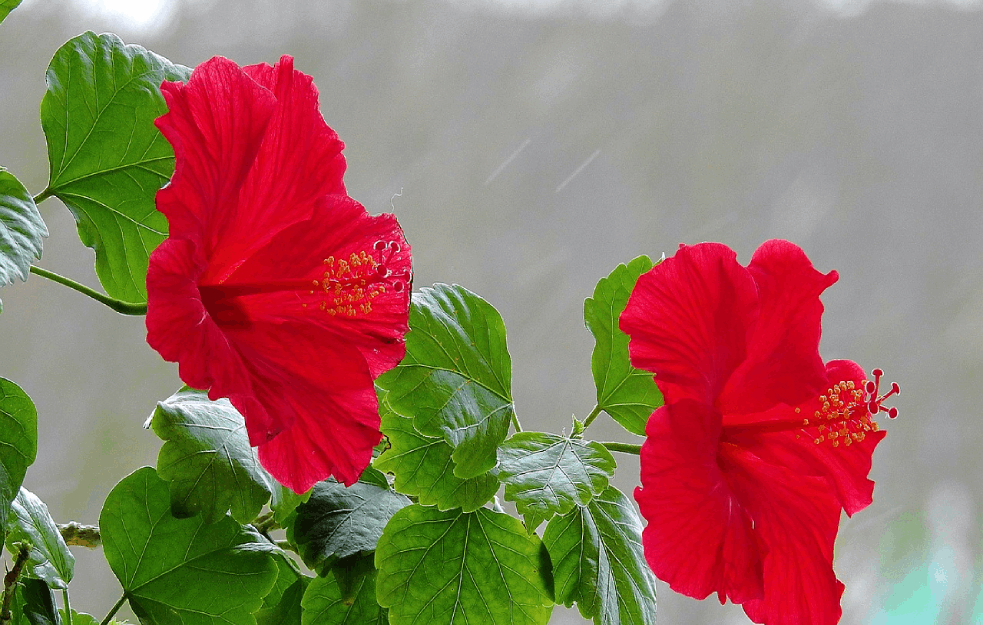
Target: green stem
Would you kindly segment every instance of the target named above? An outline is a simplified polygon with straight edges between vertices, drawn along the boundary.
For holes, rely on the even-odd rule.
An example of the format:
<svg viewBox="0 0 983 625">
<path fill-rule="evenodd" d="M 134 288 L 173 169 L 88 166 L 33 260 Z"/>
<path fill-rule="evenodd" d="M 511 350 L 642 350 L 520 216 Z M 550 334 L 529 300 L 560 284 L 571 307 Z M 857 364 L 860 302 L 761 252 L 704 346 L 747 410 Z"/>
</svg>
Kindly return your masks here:
<svg viewBox="0 0 983 625">
<path fill-rule="evenodd" d="M 517 432 L 521 432 L 523 431 L 517 416 L 513 410 L 512 417 L 512 423 L 516 431 Z"/>
<path fill-rule="evenodd" d="M 112 618 L 118 611 L 126 600 L 127 596 L 126 591 L 111 609 L 110 611 L 100 624 L 101 625 L 108 625 Z"/>
<path fill-rule="evenodd" d="M 36 196 L 32 197 L 35 205 L 52 196 L 52 193 L 49 188 L 47 188 Z"/>
<path fill-rule="evenodd" d="M 63 591 L 63 597 L 65 616 L 65 621 L 66 625 L 72 625 L 72 619 L 69 596 L 67 587 Z"/>
<path fill-rule="evenodd" d="M 122 314 L 129 315 L 146 315 L 148 305 L 126 302 L 111 297 L 94 290 L 71 279 L 33 265 L 30 268 L 30 272 L 68 287 L 81 293 L 97 301 Z"/>
<path fill-rule="evenodd" d="M 3 580 L 3 594 L 2 603 L 0 603 L 0 625 L 8 625 L 12 620 L 12 615 L 10 611 L 10 607 L 16 587 L 17 581 L 29 554 L 29 550 L 26 544 L 20 543 L 18 547 L 18 553 L 12 568 L 8 571 Z"/>
<path fill-rule="evenodd" d="M 640 455 L 641 445 L 632 444 L 617 442 L 601 442 L 600 444 L 602 445 L 610 451 L 620 452 L 629 454 Z"/>
<path fill-rule="evenodd" d="M 588 427 L 597 416 L 603 411 L 600 405 L 596 405 L 591 412 L 583 422 L 583 426 L 584 428 Z"/>
</svg>

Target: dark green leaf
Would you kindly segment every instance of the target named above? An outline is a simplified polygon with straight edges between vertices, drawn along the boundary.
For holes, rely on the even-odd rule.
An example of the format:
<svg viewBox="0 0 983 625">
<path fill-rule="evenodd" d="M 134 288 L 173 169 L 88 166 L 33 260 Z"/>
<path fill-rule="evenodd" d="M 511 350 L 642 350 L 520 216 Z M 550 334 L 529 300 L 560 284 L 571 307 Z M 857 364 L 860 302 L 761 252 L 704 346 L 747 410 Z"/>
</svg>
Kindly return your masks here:
<svg viewBox="0 0 983 625">
<path fill-rule="evenodd" d="M 273 554 L 273 558 L 277 568 L 277 576 L 276 581 L 270 591 L 264 598 L 263 608 L 272 608 L 278 605 L 285 591 L 302 577 L 293 561 L 284 552 Z"/>
<path fill-rule="evenodd" d="M 389 625 L 387 610 L 379 606 L 376 595 L 376 574 L 372 572 L 359 578 L 351 598 L 344 598 L 338 583 L 333 573 L 327 576 L 314 579 L 308 587 L 303 599 L 303 625 Z"/>
<path fill-rule="evenodd" d="M 33 403 L 28 395 L 13 382 L 0 377 L 0 532 L 6 528 L 11 505 L 17 495 L 28 468 L 36 458 L 37 446 L 37 414 Z"/>
<path fill-rule="evenodd" d="M 360 554 L 337 560 L 331 564 L 330 570 L 340 589 L 342 599 L 346 602 L 355 598 L 364 576 L 375 575 L 374 552 L 369 554 Z"/>
<path fill-rule="evenodd" d="M 29 545 L 30 550 L 25 570 L 35 577 L 44 580 L 49 586 L 64 589 L 73 577 L 75 560 L 60 533 L 45 504 L 31 492 L 21 487 L 12 507 L 12 514 L 7 526 L 8 532 L 6 543 L 11 553 L 16 553 L 15 543 L 23 543 Z"/>
<path fill-rule="evenodd" d="M 21 609 L 27 623 L 31 625 L 61 625 L 61 616 L 57 610 L 53 594 L 49 586 L 42 579 L 21 579 L 19 591 L 22 598 L 22 605 Z"/>
<path fill-rule="evenodd" d="M 642 526 L 636 510 L 629 499 L 614 487 L 609 487 L 584 507 L 578 507 L 567 514 L 553 518 L 546 527 L 543 539 L 552 560 L 556 601 L 569 607 L 576 602 L 581 613 L 599 625 L 652 625 L 656 618 L 655 579 L 645 560 L 641 540 Z"/>
<path fill-rule="evenodd" d="M 228 510 L 237 521 L 247 524 L 256 518 L 276 487 L 276 482 L 260 465 L 255 448 L 250 446 L 243 418 L 226 398 L 210 402 L 205 391 L 183 389 L 157 405 L 152 421 L 153 430 L 165 443 L 159 453 L 157 465 L 159 476 L 170 483 L 172 512 L 181 518 L 201 513 L 205 521 L 211 523 L 220 520 Z"/>
<path fill-rule="evenodd" d="M 108 295 L 132 302 L 146 302 L 145 279 L 149 254 L 167 235 L 167 220 L 155 208 L 155 194 L 174 172 L 173 150 L 152 122 L 168 110 L 159 89 L 161 82 L 187 80 L 191 71 L 136 45 L 125 45 L 116 35 L 87 32 L 66 42 L 55 54 L 46 73 L 47 90 L 41 105 L 41 123 L 48 145 L 50 172 L 48 192 L 62 200 L 75 216 L 81 241 L 96 252 L 96 272 Z"/>
<path fill-rule="evenodd" d="M 293 513 L 297 506 L 309 500 L 312 491 L 310 490 L 302 494 L 298 494 L 276 482 L 275 481 L 270 506 L 274 513 L 274 518 L 279 525 L 283 526 L 287 517 Z"/>
<path fill-rule="evenodd" d="M 42 248 L 42 239 L 49 234 L 30 193 L 9 171 L 0 166 L 0 286 L 12 283 L 15 276 L 27 281 L 30 265 L 41 258 Z"/>
<path fill-rule="evenodd" d="M 388 392 L 388 401 L 397 412 L 413 418 L 413 425 L 423 435 L 442 438 L 453 448 L 454 475 L 464 478 L 479 476 L 497 463 L 496 448 L 505 439 L 513 413 L 513 401 L 511 395 L 511 364 L 506 345 L 505 326 L 498 312 L 481 298 L 460 286 L 437 284 L 414 294 L 410 314 L 410 331 L 406 336 L 406 356 L 398 367 L 378 378 L 377 385 Z"/>
<path fill-rule="evenodd" d="M 274 585 L 278 570 L 270 553 L 275 548 L 252 528 L 241 526 L 228 517 L 214 524 L 207 524 L 199 517 L 180 519 L 171 515 L 169 489 L 152 468 L 145 467 L 124 478 L 108 496 L 100 517 L 100 526 L 106 558 L 122 586 L 132 608 L 142 621 L 163 625 L 222 625 L 230 623 L 249 625 L 255 623 L 254 613 L 261 607 L 263 599 Z"/>
<path fill-rule="evenodd" d="M 359 481 L 349 487 L 330 479 L 315 484 L 310 499 L 297 507 L 297 516 L 287 537 L 296 544 L 305 563 L 321 575 L 325 575 L 327 567 L 336 559 L 373 551 L 389 519 L 400 509 L 410 504 L 409 499 L 389 489 L 388 485 L 381 487 L 375 483 Z"/>
<path fill-rule="evenodd" d="M 389 608 L 390 625 L 426 624 L 433 625 L 534 625 L 547 623 L 552 610 L 544 578 L 540 571 L 540 540 L 534 535 L 527 535 L 519 520 L 484 508 L 468 514 L 457 511 L 443 512 L 431 507 L 412 505 L 398 512 L 391 520 L 378 544 L 375 560 L 378 569 L 377 592 L 383 606 Z"/>
<path fill-rule="evenodd" d="M 0 22 L 2 22 L 12 10 L 16 8 L 20 4 L 22 0 L 0 0 Z"/>
<path fill-rule="evenodd" d="M 576 505 L 586 505 L 593 497 L 605 489 L 617 466 L 613 457 L 600 443 L 573 440 L 550 434 L 534 432 L 521 432 L 512 436 L 499 448 L 499 464 L 495 472 L 505 484 L 505 498 L 516 502 L 517 511 L 525 517 L 527 529 L 531 532 L 543 521 L 558 513 L 567 513 Z"/>
<path fill-rule="evenodd" d="M 585 300 L 584 311 L 586 325 L 595 338 L 595 347 L 592 354 L 591 365 L 597 392 L 597 404 L 628 431 L 640 435 L 644 435 L 645 425 L 652 412 L 664 403 L 651 373 L 636 369 L 630 365 L 628 350 L 629 337 L 618 328 L 619 318 L 639 277 L 653 267 L 652 261 L 646 256 L 640 256 L 626 265 L 621 264 L 607 277 L 600 280 L 596 286 L 593 297 Z"/>
<path fill-rule="evenodd" d="M 265 607 L 259 610 L 256 615 L 257 625 L 302 625 L 302 601 L 306 590 L 312 579 L 305 576 L 299 576 L 283 593 L 280 599 L 274 607 Z"/>
<path fill-rule="evenodd" d="M 463 479 L 454 475 L 452 455 L 453 449 L 443 438 L 425 436 L 414 428 L 412 419 L 398 414 L 390 408 L 385 397 L 380 402 L 381 427 L 392 446 L 373 462 L 377 469 L 395 474 L 395 490 L 418 498 L 419 504 L 436 505 L 442 510 L 461 508 L 468 512 L 478 509 L 492 498 L 499 488 L 499 479 L 491 473 L 486 473 L 473 478 Z"/>
</svg>

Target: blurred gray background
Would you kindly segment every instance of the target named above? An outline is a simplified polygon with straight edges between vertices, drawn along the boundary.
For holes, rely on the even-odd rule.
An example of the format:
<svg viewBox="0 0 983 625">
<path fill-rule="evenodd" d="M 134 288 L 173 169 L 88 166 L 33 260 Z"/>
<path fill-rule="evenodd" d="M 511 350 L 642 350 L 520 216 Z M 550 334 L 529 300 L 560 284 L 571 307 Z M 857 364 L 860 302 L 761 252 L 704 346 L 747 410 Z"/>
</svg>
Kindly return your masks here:
<svg viewBox="0 0 983 625">
<path fill-rule="evenodd" d="M 823 357 L 853 359 L 902 384 L 901 415 L 874 456 L 875 503 L 841 526 L 834 567 L 845 584 L 843 624 L 983 623 L 979 397 L 983 351 L 983 13 L 974 2 L 554 0 L 278 0 L 164 0 L 146 1 L 26 0 L 0 27 L 0 161 L 37 194 L 47 181 L 46 150 L 37 115 L 48 60 L 62 42 L 84 30 L 111 31 L 190 67 L 218 53 L 242 63 L 273 62 L 288 52 L 320 88 L 323 115 L 347 143 L 349 192 L 372 212 L 396 212 L 413 247 L 417 287 L 438 281 L 463 283 L 499 308 L 508 326 L 518 413 L 525 427 L 559 432 L 595 405 L 589 362 L 593 339 L 583 325 L 582 306 L 597 280 L 636 255 L 672 253 L 678 244 L 718 239 L 736 249 L 743 263 L 764 239 L 783 236 L 801 245 L 821 271 L 840 270 L 841 281 L 827 292 Z M 157 402 L 179 387 L 177 372 L 146 345 L 142 318 L 125 318 L 64 287 L 34 277 L 0 292 L 0 374 L 20 384 L 35 399 L 40 415 L 40 452 L 25 484 L 47 502 L 57 520 L 96 523 L 102 502 L 114 483 L 139 466 L 154 463 L 160 442 L 141 426 Z M 55 199 L 40 206 L 51 233 L 41 265 L 97 286 L 91 251 L 79 245 L 70 213 Z M 72 607 L 103 617 L 121 589 L 99 553 L 78 549 Z M 659 623 L 747 623 L 741 608 L 681 597 L 659 583 Z M 629 493 L 637 481 L 637 458 L 619 454 L 617 485 Z M 632 440 L 604 416 L 588 432 L 597 439 Z M 584 623 L 576 610 L 555 609 L 553 624 Z"/>
</svg>

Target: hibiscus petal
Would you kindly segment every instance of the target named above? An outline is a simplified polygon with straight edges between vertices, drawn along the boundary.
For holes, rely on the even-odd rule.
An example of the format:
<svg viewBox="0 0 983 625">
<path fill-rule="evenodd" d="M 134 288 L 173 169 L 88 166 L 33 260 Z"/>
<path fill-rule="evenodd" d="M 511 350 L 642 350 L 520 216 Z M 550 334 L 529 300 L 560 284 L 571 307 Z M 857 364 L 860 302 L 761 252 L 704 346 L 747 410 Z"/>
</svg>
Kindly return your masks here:
<svg viewBox="0 0 983 625">
<path fill-rule="evenodd" d="M 252 387 L 246 364 L 229 342 L 223 331 L 206 311 L 196 281 L 205 265 L 192 240 L 168 238 L 150 254 L 147 279 L 148 293 L 148 309 L 146 318 L 147 342 L 167 361 L 179 363 L 179 375 L 184 382 L 193 388 L 210 389 L 209 396 L 212 400 L 234 393 L 250 393 Z M 253 428 L 263 430 L 270 428 L 270 419 L 264 411 L 253 410 Z"/>
<path fill-rule="evenodd" d="M 722 603 L 727 598 L 738 603 L 763 596 L 762 554 L 752 529 L 752 519 L 731 489 L 717 463 L 718 444 L 721 426 L 719 414 L 709 407 L 693 401 L 685 400 L 657 409 L 649 419 L 646 429 L 647 438 L 641 450 L 641 487 L 634 492 L 641 514 L 649 522 L 643 533 L 643 544 L 646 558 L 656 575 L 677 592 L 700 599 L 716 591 Z"/>
<path fill-rule="evenodd" d="M 753 622 L 771 625 L 835 625 L 841 616 L 840 600 L 844 587 L 836 578 L 832 568 L 833 549 L 839 522 L 840 506 L 824 478 L 803 476 L 782 466 L 770 464 L 749 451 L 733 445 L 722 445 L 719 459 L 721 468 L 742 506 L 747 510 L 754 522 L 754 532 L 768 550 L 764 560 L 764 597 L 743 602 L 744 610 Z"/>
<path fill-rule="evenodd" d="M 730 376 L 745 358 L 747 333 L 756 315 L 757 297 L 754 283 L 746 269 L 737 263 L 735 252 L 723 244 L 705 243 L 692 246 L 681 246 L 675 256 L 667 259 L 640 277 L 620 318 L 620 329 L 630 336 L 629 349 L 632 365 L 653 373 L 668 402 L 688 397 L 713 404 Z"/>
<path fill-rule="evenodd" d="M 211 266 L 224 269 L 226 273 L 210 273 L 209 280 L 220 281 L 243 260 L 262 247 L 277 233 L 290 225 L 310 219 L 316 205 L 325 195 L 346 193 L 343 180 L 346 164 L 341 152 L 344 146 L 336 132 L 327 125 L 319 111 L 318 92 L 310 76 L 294 69 L 292 56 L 284 56 L 274 67 L 264 64 L 244 67 L 243 72 L 275 96 L 276 106 L 267 126 L 264 139 L 240 191 L 238 212 L 227 223 L 222 233 L 223 245 L 213 255 Z"/>
<path fill-rule="evenodd" d="M 759 246 L 747 268 L 757 287 L 759 302 L 758 318 L 748 337 L 746 358 L 729 379 L 717 404 L 725 414 L 735 414 L 760 412 L 778 403 L 796 405 L 820 394 L 826 387 L 825 369 L 818 350 L 821 332 L 823 306 L 818 296 L 838 279 L 835 271 L 825 274 L 817 272 L 801 248 L 787 241 L 771 240 Z"/>
<path fill-rule="evenodd" d="M 824 477 L 828 479 L 838 500 L 849 516 L 871 504 L 874 482 L 867 477 L 871 469 L 874 449 L 886 434 L 883 430 L 866 432 L 862 441 L 854 441 L 849 445 L 841 444 L 834 447 L 828 439 L 819 444 L 815 442 L 820 434 L 815 423 L 795 431 L 779 431 L 767 433 L 755 433 L 753 428 L 746 428 L 725 426 L 724 438 L 746 449 L 769 463 L 785 467 L 798 474 Z M 829 377 L 827 387 L 842 381 L 853 381 L 859 389 L 866 377 L 863 371 L 854 361 L 838 360 L 827 363 L 826 370 Z M 789 406 L 781 405 L 760 415 L 760 423 L 772 420 L 798 421 L 813 414 L 820 406 L 817 398 L 798 406 L 798 414 Z"/>
<path fill-rule="evenodd" d="M 170 111 L 154 122 L 174 148 L 176 161 L 174 174 L 169 184 L 159 191 L 156 199 L 158 209 L 168 217 L 170 237 L 193 237 L 204 244 L 204 253 L 209 254 L 229 220 L 234 220 L 240 188 L 247 177 L 265 135 L 267 126 L 276 104 L 273 94 L 260 86 L 231 61 L 216 57 L 195 68 L 187 83 L 165 82 L 160 87 Z"/>
<path fill-rule="evenodd" d="M 250 319 L 269 321 L 295 319 L 320 326 L 361 351 L 374 378 L 397 364 L 405 354 L 403 336 L 408 330 L 408 315 L 411 286 L 411 251 L 394 216 L 390 215 L 370 216 L 362 206 L 347 196 L 329 196 L 319 205 L 312 219 L 285 229 L 238 268 L 223 285 L 228 288 L 238 285 L 269 285 L 299 283 L 301 287 L 241 297 L 241 308 Z M 334 261 L 363 262 L 362 268 L 376 267 L 369 274 L 370 285 L 353 284 L 343 289 L 342 296 L 351 296 L 353 314 L 331 314 L 320 306 L 323 301 L 328 309 L 341 297 L 331 295 L 323 283 L 328 257 Z"/>
<path fill-rule="evenodd" d="M 250 369 L 253 382 L 253 392 L 247 396 L 231 395 L 230 400 L 244 415 L 252 444 L 259 443 L 259 457 L 263 466 L 281 483 L 297 492 L 305 492 L 316 482 L 331 476 L 348 485 L 354 483 L 371 460 L 372 449 L 381 439 L 377 400 L 368 367 L 357 350 L 346 345 L 324 330 L 299 323 L 256 324 L 247 331 L 232 331 L 228 334 Z M 290 418 L 280 432 L 257 432 L 250 427 L 252 410 L 257 403 L 278 418 Z"/>
</svg>

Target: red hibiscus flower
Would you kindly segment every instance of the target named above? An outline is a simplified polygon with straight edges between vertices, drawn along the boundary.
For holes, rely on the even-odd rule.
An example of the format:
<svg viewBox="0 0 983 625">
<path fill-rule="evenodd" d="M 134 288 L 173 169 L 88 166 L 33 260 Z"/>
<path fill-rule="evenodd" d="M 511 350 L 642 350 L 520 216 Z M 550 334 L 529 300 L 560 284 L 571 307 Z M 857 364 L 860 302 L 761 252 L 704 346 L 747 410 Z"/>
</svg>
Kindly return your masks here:
<svg viewBox="0 0 983 625">
<path fill-rule="evenodd" d="M 896 417 L 896 410 L 881 406 L 886 397 L 900 392 L 896 384 L 886 396 L 878 396 L 881 371 L 875 370 L 876 382 L 868 382 L 860 366 L 844 360 L 823 363 L 818 352 L 823 307 L 818 296 L 838 278 L 836 272 L 818 273 L 800 248 L 789 242 L 774 240 L 761 245 L 746 268 L 738 264 L 735 253 L 725 245 L 710 243 L 684 247 L 640 278 L 620 319 L 620 328 L 629 335 L 632 364 L 653 372 L 667 403 L 650 417 L 641 454 L 641 486 L 634 495 L 648 524 L 642 536 L 646 557 L 654 572 L 677 592 L 701 599 L 716 591 L 721 602 L 741 603 L 752 621 L 774 625 L 834 624 L 840 619 L 843 586 L 834 575 L 831 562 L 841 509 L 851 515 L 872 502 L 873 482 L 867 479 L 874 448 L 884 435 L 870 418 L 881 410 Z"/>
<path fill-rule="evenodd" d="M 343 144 L 318 113 L 318 94 L 310 77 L 293 69 L 293 58 L 285 56 L 275 65 L 240 66 L 218 57 L 197 67 L 186 84 L 165 82 L 161 88 L 170 110 L 156 122 L 176 153 L 174 178 L 157 194 L 157 206 L 169 221 L 169 237 L 149 256 L 147 340 L 166 360 L 178 362 L 181 379 L 194 388 L 208 389 L 211 399 L 227 397 L 244 416 L 251 445 L 257 446 L 260 463 L 281 483 L 300 493 L 330 475 L 347 484 L 353 483 L 370 461 L 373 446 L 382 438 L 373 380 L 404 356 L 410 291 L 410 250 L 393 215 L 371 216 L 345 193 Z"/>
</svg>

